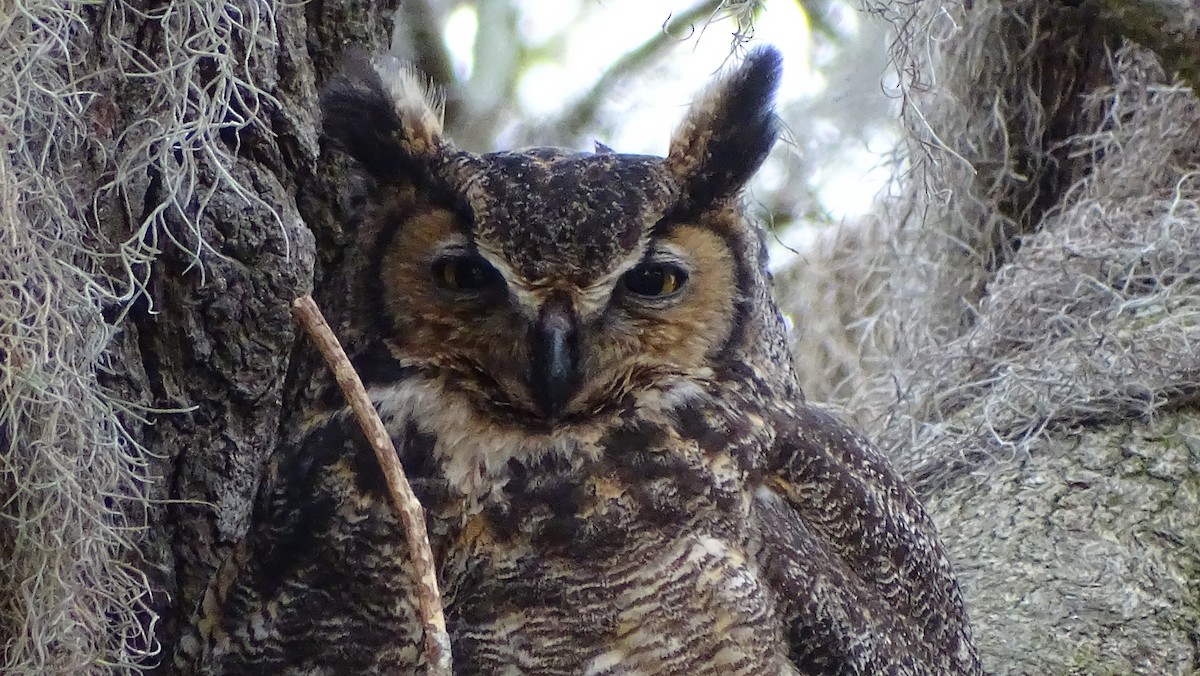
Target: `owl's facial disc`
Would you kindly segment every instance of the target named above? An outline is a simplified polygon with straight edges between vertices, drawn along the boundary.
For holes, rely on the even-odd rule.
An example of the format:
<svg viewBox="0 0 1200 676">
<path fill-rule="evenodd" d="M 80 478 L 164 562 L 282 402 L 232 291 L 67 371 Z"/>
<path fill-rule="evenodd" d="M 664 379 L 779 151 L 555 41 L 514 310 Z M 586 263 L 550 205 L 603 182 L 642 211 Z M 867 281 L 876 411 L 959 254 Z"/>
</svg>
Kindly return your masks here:
<svg viewBox="0 0 1200 676">
<path fill-rule="evenodd" d="M 605 270 L 580 284 L 576 268 L 564 263 L 546 268 L 546 275 L 530 280 L 500 253 L 473 240 L 456 213 L 436 208 L 397 223 L 381 250 L 380 289 L 391 351 L 404 365 L 415 367 L 493 417 L 548 424 L 580 420 L 630 402 L 628 396 L 663 386 L 668 381 L 704 379 L 711 373 L 710 362 L 729 334 L 735 284 L 731 253 L 720 235 L 707 227 L 683 223 L 646 238 L 644 244 L 613 260 Z"/>
<path fill-rule="evenodd" d="M 465 188 L 468 209 L 435 202 L 410 206 L 383 232 L 379 244 L 380 295 L 387 320 L 387 342 L 395 358 L 437 382 L 450 397 L 464 398 L 483 414 L 527 427 L 570 425 L 635 404 L 647 392 L 652 398 L 686 382 L 688 392 L 712 377 L 736 322 L 735 299 L 739 297 L 737 248 L 742 215 L 724 201 L 679 215 L 678 201 L 660 159 L 619 155 L 593 156 L 538 150 L 468 158 L 480 179 Z M 534 194 L 503 187 L 509 172 L 538 187 Z"/>
</svg>

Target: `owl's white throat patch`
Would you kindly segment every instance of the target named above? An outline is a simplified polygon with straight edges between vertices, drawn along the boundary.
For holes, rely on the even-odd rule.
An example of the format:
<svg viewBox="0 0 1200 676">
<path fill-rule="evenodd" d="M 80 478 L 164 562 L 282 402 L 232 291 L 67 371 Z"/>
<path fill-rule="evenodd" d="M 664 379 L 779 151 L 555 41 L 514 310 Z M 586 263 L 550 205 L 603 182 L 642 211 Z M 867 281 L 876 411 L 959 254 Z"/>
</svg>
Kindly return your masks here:
<svg viewBox="0 0 1200 676">
<path fill-rule="evenodd" d="M 601 437 L 612 428 L 613 420 L 595 420 L 559 426 L 547 431 L 521 427 L 495 420 L 483 414 L 467 400 L 466 396 L 431 380 L 413 379 L 392 385 L 371 388 L 368 393 L 393 439 L 402 445 L 406 431 L 411 426 L 435 439 L 433 459 L 441 468 L 451 489 L 472 501 L 485 501 L 488 494 L 501 488 L 509 476 L 509 461 L 514 458 L 527 462 L 554 455 L 578 463 L 598 459 L 602 451 Z M 664 423 L 673 410 L 706 395 L 701 387 L 685 378 L 647 391 L 637 397 L 636 415 L 647 422 Z"/>
<path fill-rule="evenodd" d="M 460 393 L 428 380 L 416 379 L 390 386 L 373 388 L 369 393 L 394 440 L 401 442 L 410 425 L 436 439 L 432 457 L 442 470 L 452 490 L 469 499 L 484 499 L 488 493 L 502 486 L 509 473 L 508 462 L 514 458 L 525 459 L 548 455 L 569 457 L 588 452 L 586 443 L 575 430 L 555 430 L 544 432 L 503 424 L 482 414 Z"/>
</svg>

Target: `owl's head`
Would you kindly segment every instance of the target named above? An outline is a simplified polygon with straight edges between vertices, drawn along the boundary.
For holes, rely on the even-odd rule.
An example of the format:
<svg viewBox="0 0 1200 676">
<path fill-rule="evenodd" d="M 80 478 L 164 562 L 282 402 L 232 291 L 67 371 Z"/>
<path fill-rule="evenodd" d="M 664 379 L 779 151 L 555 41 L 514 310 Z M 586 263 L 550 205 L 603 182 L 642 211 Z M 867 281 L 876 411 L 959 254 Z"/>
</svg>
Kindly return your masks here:
<svg viewBox="0 0 1200 676">
<path fill-rule="evenodd" d="M 544 148 L 479 155 L 456 149 L 442 131 L 440 109 L 421 77 L 389 58 L 353 61 L 327 88 L 323 97 L 327 134 L 366 169 L 378 189 L 362 234 L 370 262 L 361 309 L 374 315 L 375 331 L 406 371 L 436 381 L 495 419 L 542 427 L 582 420 L 631 403 L 633 395 L 686 385 L 703 387 L 732 373 L 746 376 L 777 357 L 782 338 L 769 292 L 760 230 L 740 210 L 740 193 L 777 139 L 773 102 L 781 59 L 775 50 L 760 48 L 715 82 L 695 102 L 673 136 L 667 158 L 602 152 L 580 153 Z"/>
</svg>

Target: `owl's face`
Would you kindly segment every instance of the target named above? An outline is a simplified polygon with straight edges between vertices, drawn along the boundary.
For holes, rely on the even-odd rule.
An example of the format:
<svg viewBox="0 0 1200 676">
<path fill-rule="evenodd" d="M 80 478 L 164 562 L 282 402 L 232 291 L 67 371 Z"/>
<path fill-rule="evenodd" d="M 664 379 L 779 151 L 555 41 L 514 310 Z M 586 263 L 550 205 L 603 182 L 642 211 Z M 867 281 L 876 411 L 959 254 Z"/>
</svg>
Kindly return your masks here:
<svg viewBox="0 0 1200 676">
<path fill-rule="evenodd" d="M 476 155 L 456 150 L 441 134 L 436 114 L 411 72 L 383 62 L 349 71 L 326 95 L 327 126 L 333 136 L 375 176 L 383 196 L 372 217 L 373 261 L 366 305 L 379 310 L 377 325 L 391 354 L 404 366 L 443 383 L 494 418 L 529 425 L 549 426 L 588 418 L 628 403 L 631 395 L 688 383 L 702 385 L 744 354 L 732 343 L 742 339 L 752 300 L 761 296 L 761 237 L 737 209 L 739 191 L 773 144 L 776 128 L 769 108 L 779 72 L 774 52 L 759 52 L 700 99 L 676 134 L 668 158 L 544 149 Z"/>
</svg>

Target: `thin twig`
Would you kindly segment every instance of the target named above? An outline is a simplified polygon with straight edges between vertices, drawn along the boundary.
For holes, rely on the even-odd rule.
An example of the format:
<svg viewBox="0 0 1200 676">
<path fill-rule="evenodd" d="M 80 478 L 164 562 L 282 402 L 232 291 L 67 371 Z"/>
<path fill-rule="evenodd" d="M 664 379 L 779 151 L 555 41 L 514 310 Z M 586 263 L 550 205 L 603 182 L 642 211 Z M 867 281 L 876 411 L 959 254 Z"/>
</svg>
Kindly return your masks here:
<svg viewBox="0 0 1200 676">
<path fill-rule="evenodd" d="M 624 55 L 606 70 L 603 74 L 583 96 L 562 114 L 557 126 L 565 131 L 566 136 L 573 140 L 594 121 L 601 105 L 610 98 L 611 92 L 630 75 L 639 71 L 662 55 L 667 48 L 680 42 L 681 38 L 673 34 L 667 27 L 690 26 L 719 12 L 725 0 L 704 0 L 681 14 L 668 19 L 661 30 L 640 45 Z M 690 33 L 681 39 L 691 37 Z"/>
<path fill-rule="evenodd" d="M 409 484 L 392 441 L 346 354 L 311 296 L 304 295 L 292 303 L 292 313 L 312 338 L 329 365 L 376 456 L 385 478 L 394 507 L 401 519 L 417 576 L 417 594 L 429 674 L 437 676 L 451 676 L 451 652 L 423 510 Z"/>
</svg>

